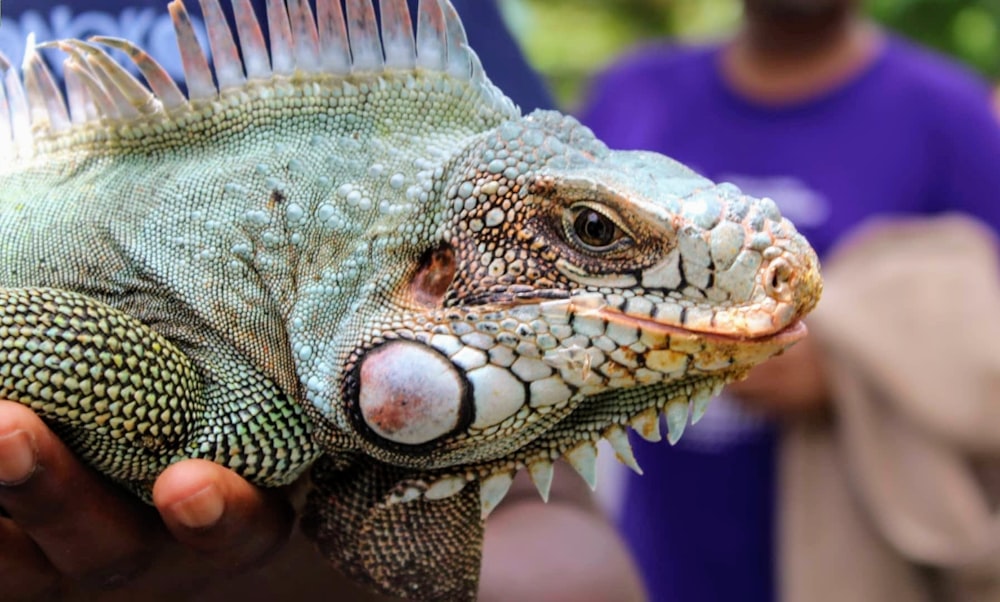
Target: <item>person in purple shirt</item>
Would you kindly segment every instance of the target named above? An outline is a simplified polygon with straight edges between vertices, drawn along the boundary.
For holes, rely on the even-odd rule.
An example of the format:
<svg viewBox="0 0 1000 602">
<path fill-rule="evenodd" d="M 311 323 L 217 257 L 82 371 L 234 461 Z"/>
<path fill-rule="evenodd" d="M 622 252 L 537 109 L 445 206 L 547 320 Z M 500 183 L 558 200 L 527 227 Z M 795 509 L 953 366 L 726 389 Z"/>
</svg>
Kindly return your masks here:
<svg viewBox="0 0 1000 602">
<path fill-rule="evenodd" d="M 198 459 L 172 465 L 157 481 L 153 492 L 154 510 L 86 469 L 36 416 L 19 404 L 0 400 L 0 599 L 7 601 L 46 598 L 103 599 L 102 592 L 116 599 L 274 600 L 279 599 L 370 599 L 328 567 L 310 543 L 291 531 L 294 514 L 285 492 L 258 489 L 225 468 Z M 583 482 L 564 466 L 558 468 L 549 505 L 543 504 L 525 474 L 520 475 L 504 503 L 493 513 L 487 529 L 480 592 L 482 601 L 515 599 L 640 600 L 644 596 L 636 572 L 618 537 L 591 500 Z M 33 0 L 2 0 L 3 20 L 0 24 L 0 50 L 20 65 L 26 34 L 34 32 L 38 41 L 100 34 L 129 38 L 149 50 L 177 80 L 184 77 L 165 0 L 93 0 L 74 4 Z M 493 1 L 453 0 L 490 77 L 526 111 L 550 106 L 551 98 L 518 50 Z M 58 74 L 59 52 L 48 55 Z M 254 2 L 258 15 L 264 15 L 263 0 Z"/>
<path fill-rule="evenodd" d="M 859 0 L 744 0 L 745 22 L 734 38 L 720 45 L 689 48 L 665 42 L 643 47 L 615 63 L 597 79 L 580 119 L 613 148 L 652 150 L 667 154 L 714 180 L 734 182 L 750 195 L 772 197 L 822 256 L 866 219 L 875 216 L 932 215 L 948 211 L 968 212 L 1000 232 L 1000 132 L 987 85 L 960 66 L 882 30 L 860 15 Z M 721 601 L 763 602 L 779 598 L 775 582 L 775 423 L 761 417 L 767 414 L 793 419 L 827 404 L 829 393 L 813 336 L 754 372 L 748 380 L 730 388 L 676 447 L 637 445 L 636 456 L 646 475 L 627 477 L 620 524 L 636 556 L 653 600 L 690 602 Z"/>
</svg>

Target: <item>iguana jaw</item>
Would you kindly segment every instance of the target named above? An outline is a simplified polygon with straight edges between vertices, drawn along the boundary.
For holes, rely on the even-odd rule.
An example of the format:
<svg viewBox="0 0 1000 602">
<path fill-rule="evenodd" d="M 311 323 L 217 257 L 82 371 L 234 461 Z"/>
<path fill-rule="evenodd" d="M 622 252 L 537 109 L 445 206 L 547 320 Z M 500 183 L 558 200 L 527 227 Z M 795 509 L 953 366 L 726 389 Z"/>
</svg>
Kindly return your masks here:
<svg viewBox="0 0 1000 602">
<path fill-rule="evenodd" d="M 790 324 L 775 332 L 758 336 L 754 336 L 744 333 L 733 333 L 705 331 L 680 327 L 666 322 L 660 322 L 644 317 L 626 314 L 612 309 L 605 308 L 596 313 L 608 322 L 637 328 L 641 331 L 652 332 L 667 336 L 673 335 L 690 337 L 696 336 L 706 341 L 721 343 L 727 343 L 750 342 L 754 344 L 778 345 L 786 348 L 808 335 L 808 329 L 803 321 L 797 319 Z"/>
<path fill-rule="evenodd" d="M 647 440 L 660 441 L 661 414 L 666 416 L 668 441 L 676 444 L 690 418 L 693 424 L 703 416 L 710 398 L 718 394 L 726 383 L 743 378 L 751 367 L 779 353 L 807 335 L 806 325 L 798 318 L 783 328 L 757 336 L 714 332 L 699 332 L 638 313 L 626 313 L 603 303 L 601 294 L 586 293 L 560 300 L 545 300 L 533 304 L 524 299 L 506 311 L 546 320 L 551 332 L 558 332 L 559 324 L 575 324 L 597 342 L 600 337 L 625 341 L 617 350 L 604 352 L 594 347 L 582 348 L 569 336 L 556 348 L 543 352 L 540 359 L 576 392 L 563 403 L 535 408 L 542 414 L 532 421 L 512 415 L 510 420 L 531 424 L 536 436 L 519 439 L 517 446 L 490 457 L 450 465 L 451 461 L 437 455 L 437 465 L 418 478 L 402 482 L 387 496 L 386 503 L 405 503 L 419 498 L 440 499 L 461 491 L 470 481 L 479 481 L 484 516 L 502 500 L 516 472 L 527 467 L 543 498 L 547 498 L 554 459 L 565 458 L 592 486 L 595 481 L 597 440 L 607 439 L 621 462 L 639 473 L 626 433 L 629 426 Z M 466 442 L 477 447 L 489 441 L 503 441 L 504 425 L 478 432 L 488 435 L 482 443 L 475 443 L 476 435 L 462 435 Z M 481 315 L 495 318 L 502 308 L 479 307 Z M 603 335 L 587 330 L 603 323 Z M 440 340 L 430 336 L 429 342 L 441 345 Z M 467 315 L 456 323 L 468 324 Z M 642 368 L 629 367 L 630 360 Z M 633 335 L 624 334 L 629 328 L 635 331 Z M 461 357 L 456 349 L 450 357 Z M 414 344 L 424 337 L 414 336 Z"/>
</svg>

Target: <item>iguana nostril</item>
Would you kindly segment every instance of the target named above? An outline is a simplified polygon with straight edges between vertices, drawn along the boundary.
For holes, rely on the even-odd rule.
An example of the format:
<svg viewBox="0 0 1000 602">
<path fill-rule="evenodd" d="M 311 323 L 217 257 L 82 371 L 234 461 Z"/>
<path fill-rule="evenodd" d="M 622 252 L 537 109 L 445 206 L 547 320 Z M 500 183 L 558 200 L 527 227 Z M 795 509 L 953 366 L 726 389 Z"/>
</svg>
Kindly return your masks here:
<svg viewBox="0 0 1000 602">
<path fill-rule="evenodd" d="M 780 300 L 786 301 L 790 298 L 793 286 L 793 281 L 795 277 L 795 271 L 786 259 L 779 257 L 771 262 L 764 277 L 764 283 L 768 294 Z"/>
<path fill-rule="evenodd" d="M 360 371 L 359 407 L 363 420 L 376 434 L 392 442 L 409 445 L 417 445 L 430 442 L 456 430 L 463 418 L 463 383 L 452 362 L 438 353 L 418 343 L 406 341 L 397 341 L 379 347 L 369 353 L 363 360 Z"/>
</svg>

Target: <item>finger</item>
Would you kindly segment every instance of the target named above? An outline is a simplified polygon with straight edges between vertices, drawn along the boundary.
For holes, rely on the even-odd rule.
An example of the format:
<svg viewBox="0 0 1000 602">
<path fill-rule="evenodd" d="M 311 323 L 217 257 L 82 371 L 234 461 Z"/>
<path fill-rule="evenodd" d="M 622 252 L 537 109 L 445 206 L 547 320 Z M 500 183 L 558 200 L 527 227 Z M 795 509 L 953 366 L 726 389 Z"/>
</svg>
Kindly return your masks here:
<svg viewBox="0 0 1000 602">
<path fill-rule="evenodd" d="M 55 570 L 41 550 L 30 537 L 11 520 L 0 517 L 0 581 L 3 585 L 3 600 L 31 600 L 43 598 L 45 594 L 55 589 L 58 577 Z"/>
<path fill-rule="evenodd" d="M 156 515 L 82 464 L 33 412 L 19 404 L 0 401 L 0 505 L 48 559 L 56 571 L 75 580 L 99 586 L 115 584 L 129 577 L 148 562 L 152 543 L 149 533 Z"/>
<path fill-rule="evenodd" d="M 188 460 L 169 467 L 157 480 L 153 492 L 153 499 L 167 527 L 178 541 L 207 555 L 208 559 L 219 566 L 235 570 L 244 569 L 266 558 L 289 537 L 294 515 L 289 504 L 276 493 L 265 491 L 251 484 L 235 473 L 214 463 L 202 460 Z"/>
</svg>

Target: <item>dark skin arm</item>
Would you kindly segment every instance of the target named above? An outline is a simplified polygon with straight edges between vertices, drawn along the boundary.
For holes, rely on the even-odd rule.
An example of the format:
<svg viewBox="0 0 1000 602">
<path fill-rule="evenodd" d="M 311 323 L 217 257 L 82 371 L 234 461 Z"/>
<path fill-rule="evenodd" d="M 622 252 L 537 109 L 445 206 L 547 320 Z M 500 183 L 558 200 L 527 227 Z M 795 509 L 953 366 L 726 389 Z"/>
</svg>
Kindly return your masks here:
<svg viewBox="0 0 1000 602">
<path fill-rule="evenodd" d="M 814 336 L 810 335 L 781 354 L 755 367 L 744 381 L 730 385 L 727 389 L 750 409 L 778 419 L 802 417 L 819 414 L 827 408 L 830 402 L 829 383 L 824 369 L 822 351 Z"/>
<path fill-rule="evenodd" d="M 0 518 L 0 578 L 6 599 L 35 599 L 44 594 L 65 594 L 112 589 L 123 595 L 150 592 L 178 595 L 258 563 L 288 538 L 293 518 L 291 508 L 278 494 L 258 489 L 230 471 L 210 462 L 191 460 L 170 467 L 158 480 L 154 489 L 155 509 L 147 506 L 82 465 L 53 433 L 29 410 L 15 403 L 0 402 L 0 506 L 9 518 Z"/>
<path fill-rule="evenodd" d="M 225 468 L 206 461 L 190 460 L 173 465 L 155 483 L 153 509 L 81 464 L 64 445 L 30 410 L 12 402 L 0 402 L 0 506 L 8 516 L 0 519 L 0 578 L 5 600 L 33 600 L 52 595 L 76 599 L 129 600 L 175 600 L 215 584 L 213 594 L 223 595 L 230 584 L 238 588 L 242 580 L 218 583 L 235 574 L 256 570 L 266 573 L 268 559 L 301 552 L 286 545 L 294 515 L 282 492 L 261 490 Z M 563 465 L 557 473 L 549 505 L 543 504 L 528 479 L 519 476 L 509 496 L 488 522 L 480 596 L 482 600 L 528 599 L 515 593 L 531 591 L 533 600 L 644 600 L 636 570 L 609 523 L 600 515 L 582 481 Z M 333 571 L 324 563 L 295 561 L 297 580 L 327 584 L 331 576 L 303 573 Z M 321 586 L 323 599 L 338 593 Z"/>
</svg>

